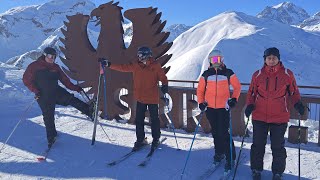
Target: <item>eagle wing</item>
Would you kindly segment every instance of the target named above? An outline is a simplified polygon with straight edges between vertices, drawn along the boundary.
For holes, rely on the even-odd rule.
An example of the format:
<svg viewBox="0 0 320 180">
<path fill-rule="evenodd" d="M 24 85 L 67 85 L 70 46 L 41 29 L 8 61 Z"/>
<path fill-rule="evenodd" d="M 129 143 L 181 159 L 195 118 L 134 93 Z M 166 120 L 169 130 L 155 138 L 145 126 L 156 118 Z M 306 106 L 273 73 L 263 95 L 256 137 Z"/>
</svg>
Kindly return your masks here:
<svg viewBox="0 0 320 180">
<path fill-rule="evenodd" d="M 65 38 L 60 38 L 61 42 L 64 44 L 64 48 L 60 46 L 60 50 L 64 53 L 65 57 L 66 58 L 60 57 L 62 61 L 69 69 L 63 68 L 64 72 L 71 78 L 79 82 L 81 87 L 86 88 L 90 87 L 88 93 L 91 94 L 97 92 L 99 71 L 99 64 L 96 58 L 96 51 L 90 42 L 88 36 L 87 31 L 87 27 L 89 19 L 89 15 L 78 14 L 71 16 L 67 16 L 68 22 L 64 22 L 66 29 L 62 29 L 62 32 Z"/>
<path fill-rule="evenodd" d="M 140 8 L 132 9 L 125 11 L 124 16 L 132 22 L 133 26 L 133 35 L 132 40 L 130 46 L 126 50 L 124 56 L 129 59 L 136 58 L 137 49 L 141 46 L 147 46 L 151 48 L 153 52 L 153 57 L 158 60 L 163 67 L 168 61 L 172 55 L 163 55 L 168 51 L 172 45 L 172 43 L 165 42 L 169 36 L 170 32 L 162 32 L 163 29 L 167 21 L 161 22 L 160 17 L 161 19 L 161 13 L 157 13 L 157 8 L 148 7 L 150 8 Z M 165 71 L 167 72 L 170 68 L 166 68 Z"/>
</svg>

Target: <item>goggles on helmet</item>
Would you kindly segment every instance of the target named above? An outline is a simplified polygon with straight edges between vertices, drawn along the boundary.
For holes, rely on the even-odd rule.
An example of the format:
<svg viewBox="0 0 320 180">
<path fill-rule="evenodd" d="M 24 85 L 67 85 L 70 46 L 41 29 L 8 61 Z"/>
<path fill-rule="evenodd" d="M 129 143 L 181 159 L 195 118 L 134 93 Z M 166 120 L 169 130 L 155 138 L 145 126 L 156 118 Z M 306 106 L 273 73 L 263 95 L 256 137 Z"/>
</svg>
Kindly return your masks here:
<svg viewBox="0 0 320 180">
<path fill-rule="evenodd" d="M 222 56 L 211 56 L 213 57 L 209 57 L 209 61 L 211 64 L 222 63 Z"/>
<path fill-rule="evenodd" d="M 140 61 L 144 61 L 148 59 L 150 57 L 144 54 L 137 54 L 137 56 L 139 60 Z"/>
</svg>

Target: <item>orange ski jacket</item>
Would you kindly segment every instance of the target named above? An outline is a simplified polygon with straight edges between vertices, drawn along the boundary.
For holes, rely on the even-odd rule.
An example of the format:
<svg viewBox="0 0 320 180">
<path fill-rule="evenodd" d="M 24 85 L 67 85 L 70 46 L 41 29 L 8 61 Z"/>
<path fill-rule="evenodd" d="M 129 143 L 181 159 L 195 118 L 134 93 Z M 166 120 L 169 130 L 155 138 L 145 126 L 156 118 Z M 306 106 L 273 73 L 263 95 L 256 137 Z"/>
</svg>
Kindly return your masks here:
<svg viewBox="0 0 320 180">
<path fill-rule="evenodd" d="M 158 82 L 161 81 L 163 85 L 168 85 L 168 81 L 164 71 L 159 63 L 153 59 L 147 60 L 147 64 L 144 64 L 138 61 L 133 63 L 125 64 L 111 64 L 110 67 L 111 69 L 123 72 L 132 72 L 133 74 L 133 83 L 134 85 L 133 90 L 134 98 L 138 101 L 145 104 L 159 104 L 159 91 Z"/>
<path fill-rule="evenodd" d="M 237 77 L 234 72 L 230 69 L 226 68 L 225 64 L 219 69 L 215 70 L 214 68 L 210 68 L 203 73 L 200 79 L 198 85 L 197 92 L 198 104 L 202 103 L 206 101 L 208 103 L 208 107 L 213 108 L 226 108 L 227 106 L 227 102 L 230 97 L 230 92 L 229 87 L 230 83 L 233 88 L 232 98 L 236 98 L 238 100 L 241 90 L 241 85 Z M 206 80 L 207 78 L 207 82 L 206 84 Z"/>
</svg>

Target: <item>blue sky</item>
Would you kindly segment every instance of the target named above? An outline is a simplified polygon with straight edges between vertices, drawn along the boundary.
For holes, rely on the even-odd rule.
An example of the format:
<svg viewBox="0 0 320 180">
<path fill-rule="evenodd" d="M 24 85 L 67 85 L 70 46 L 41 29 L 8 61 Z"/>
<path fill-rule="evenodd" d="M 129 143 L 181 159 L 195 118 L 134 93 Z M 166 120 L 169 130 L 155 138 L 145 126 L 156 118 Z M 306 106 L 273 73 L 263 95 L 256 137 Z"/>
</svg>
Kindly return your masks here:
<svg viewBox="0 0 320 180">
<path fill-rule="evenodd" d="M 158 7 L 158 11 L 161 11 L 163 15 L 162 18 L 163 20 L 167 20 L 167 25 L 179 23 L 189 25 L 194 25 L 205 20 L 210 18 L 220 13 L 227 11 L 238 11 L 243 12 L 250 15 L 255 15 L 263 10 L 267 6 L 271 6 L 276 5 L 285 1 L 277 0 L 119 0 L 121 4 L 118 4 L 124 8 L 124 10 L 132 8 L 143 7 Z M 0 0 L 0 14 L 7 10 L 13 7 L 20 6 L 38 4 L 50 1 L 48 0 Z M 314 15 L 315 13 L 320 11 L 320 0 L 292 0 L 288 2 L 291 2 L 295 4 L 300 7 L 304 8 L 310 15 Z M 96 5 L 108 2 L 108 0 L 92 0 Z"/>
</svg>

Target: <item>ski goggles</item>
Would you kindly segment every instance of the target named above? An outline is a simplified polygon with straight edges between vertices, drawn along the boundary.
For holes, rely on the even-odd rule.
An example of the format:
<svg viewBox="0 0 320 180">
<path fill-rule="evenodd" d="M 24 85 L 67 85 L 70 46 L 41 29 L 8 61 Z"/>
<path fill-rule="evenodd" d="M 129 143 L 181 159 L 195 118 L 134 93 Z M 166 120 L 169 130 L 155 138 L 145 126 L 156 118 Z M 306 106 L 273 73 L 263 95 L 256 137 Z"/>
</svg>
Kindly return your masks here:
<svg viewBox="0 0 320 180">
<path fill-rule="evenodd" d="M 48 54 L 44 54 L 45 56 L 46 57 L 50 59 L 56 59 L 56 55 Z"/>
<path fill-rule="evenodd" d="M 213 57 L 209 57 L 209 61 L 211 64 L 222 63 L 222 56 L 211 56 Z"/>
</svg>

